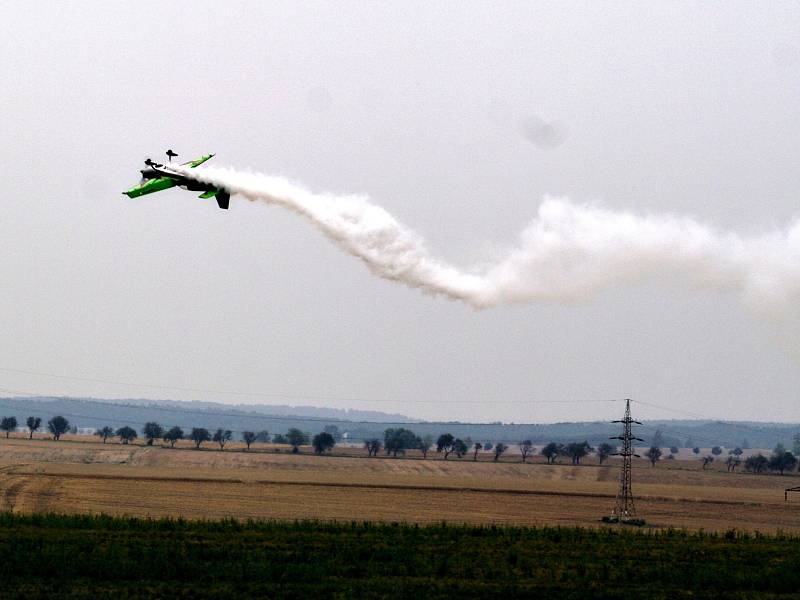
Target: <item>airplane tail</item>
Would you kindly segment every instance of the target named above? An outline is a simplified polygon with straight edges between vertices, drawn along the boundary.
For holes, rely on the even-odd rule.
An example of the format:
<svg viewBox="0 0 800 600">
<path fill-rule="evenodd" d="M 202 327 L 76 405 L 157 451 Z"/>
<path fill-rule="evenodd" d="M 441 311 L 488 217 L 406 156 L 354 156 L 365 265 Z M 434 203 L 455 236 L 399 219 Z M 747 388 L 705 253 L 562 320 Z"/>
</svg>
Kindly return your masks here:
<svg viewBox="0 0 800 600">
<path fill-rule="evenodd" d="M 228 209 L 229 206 L 230 194 L 224 190 L 213 190 L 213 189 L 203 193 L 198 197 L 205 199 L 213 197 L 215 198 L 220 209 Z"/>
</svg>

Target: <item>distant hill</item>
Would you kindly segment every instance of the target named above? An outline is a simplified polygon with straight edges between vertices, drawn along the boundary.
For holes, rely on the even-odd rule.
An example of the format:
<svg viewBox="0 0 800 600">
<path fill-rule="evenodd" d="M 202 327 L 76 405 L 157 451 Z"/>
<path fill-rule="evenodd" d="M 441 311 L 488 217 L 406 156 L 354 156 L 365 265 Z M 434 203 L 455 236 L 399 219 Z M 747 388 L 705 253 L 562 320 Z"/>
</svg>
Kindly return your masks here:
<svg viewBox="0 0 800 600">
<path fill-rule="evenodd" d="M 563 443 L 586 440 L 594 446 L 619 434 L 619 426 L 606 422 L 570 422 L 550 424 L 524 424 L 440 422 L 423 422 L 401 415 L 376 411 L 348 410 L 305 406 L 231 405 L 208 402 L 133 399 L 113 401 L 89 398 L 49 397 L 0 397 L 0 416 L 16 416 L 21 426 L 28 416 L 39 416 L 45 422 L 54 415 L 63 415 L 75 426 L 88 428 L 132 426 L 138 430 L 146 422 L 155 421 L 165 426 L 179 425 L 185 430 L 197 427 L 230 429 L 237 435 L 243 431 L 267 431 L 271 433 L 283 433 L 292 426 L 311 433 L 320 432 L 325 426 L 334 425 L 350 441 L 358 442 L 374 437 L 382 438 L 384 430 L 388 427 L 405 426 L 419 435 L 429 434 L 435 438 L 443 432 L 478 441 L 516 443 L 529 438 L 536 446 L 552 441 Z M 771 449 L 779 442 L 791 449 L 794 435 L 800 432 L 800 424 L 688 420 L 660 420 L 647 422 L 637 429 L 637 435 L 650 445 L 660 430 L 661 446 L 694 447 L 706 448 L 717 445 L 727 448 L 742 447 Z"/>
<path fill-rule="evenodd" d="M 109 425 L 115 428 L 128 425 L 138 429 L 147 422 L 154 421 L 166 426 L 178 425 L 186 430 L 196 426 L 210 429 L 223 428 L 239 433 L 246 430 L 257 431 L 267 430 L 271 433 L 285 432 L 289 427 L 298 427 L 306 431 L 316 432 L 330 424 L 348 425 L 357 422 L 379 422 L 414 423 L 407 416 L 371 411 L 312 407 L 307 406 L 259 405 L 232 405 L 209 402 L 135 399 L 109 400 L 90 398 L 50 397 L 9 397 L 0 399 L 0 416 L 16 416 L 21 426 L 28 416 L 39 416 L 45 422 L 54 415 L 61 415 L 67 418 L 71 424 L 81 428 L 98 428 Z"/>
</svg>

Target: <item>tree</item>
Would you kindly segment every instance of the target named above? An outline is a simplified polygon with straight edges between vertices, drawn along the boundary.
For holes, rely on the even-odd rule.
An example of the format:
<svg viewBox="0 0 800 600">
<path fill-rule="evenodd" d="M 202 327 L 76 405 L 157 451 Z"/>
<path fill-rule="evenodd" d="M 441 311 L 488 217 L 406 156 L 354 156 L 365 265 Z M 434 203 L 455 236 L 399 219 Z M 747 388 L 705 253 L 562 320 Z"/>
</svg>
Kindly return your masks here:
<svg viewBox="0 0 800 600">
<path fill-rule="evenodd" d="M 770 457 L 768 466 L 771 471 L 778 471 L 782 476 L 785 471 L 790 471 L 794 470 L 798 462 L 797 458 L 790 452 L 786 451 L 780 453 L 775 453 Z"/>
<path fill-rule="evenodd" d="M 17 421 L 16 417 L 12 416 L 10 417 L 3 417 L 0 421 L 0 430 L 5 431 L 6 435 L 6 438 L 8 438 L 11 432 L 16 430 L 17 426 Z"/>
<path fill-rule="evenodd" d="M 483 446 L 480 442 L 476 442 L 473 447 L 474 452 L 473 459 L 475 461 L 477 461 L 477 457 L 478 453 L 483 447 Z"/>
<path fill-rule="evenodd" d="M 142 429 L 142 434 L 146 441 L 146 446 L 152 446 L 155 439 L 161 439 L 163 435 L 163 429 L 158 423 L 154 422 L 147 422 Z"/>
<path fill-rule="evenodd" d="M 370 457 L 376 456 L 380 451 L 382 447 L 382 442 L 376 438 L 372 438 L 374 439 L 365 440 L 364 445 L 367 450 Z"/>
<path fill-rule="evenodd" d="M 458 458 L 462 458 L 464 454 L 466 454 L 468 450 L 468 444 L 464 441 L 459 438 L 455 438 L 453 445 L 453 448 Z"/>
<path fill-rule="evenodd" d="M 601 443 L 598 447 L 596 452 L 600 466 L 614 451 L 616 449 L 608 443 Z"/>
<path fill-rule="evenodd" d="M 427 458 L 427 454 L 433 444 L 433 439 L 431 434 L 426 434 L 417 438 L 417 447 L 421 452 L 423 456 L 423 460 Z"/>
<path fill-rule="evenodd" d="M 116 436 L 120 438 L 121 442 L 126 445 L 138 437 L 136 431 L 132 428 L 128 426 L 124 426 L 116 430 Z"/>
<path fill-rule="evenodd" d="M 563 449 L 563 453 L 570 457 L 573 465 L 580 464 L 580 459 L 591 453 L 594 449 L 585 441 L 579 443 L 575 442 L 567 444 Z"/>
<path fill-rule="evenodd" d="M 184 433 L 182 429 L 178 426 L 173 426 L 163 435 L 163 439 L 168 442 L 169 442 L 171 447 L 174 448 L 176 442 L 184 438 Z"/>
<path fill-rule="evenodd" d="M 674 446 L 673 445 L 670 449 L 671 454 L 675 455 L 679 453 L 679 451 L 678 447 Z"/>
<path fill-rule="evenodd" d="M 713 456 L 709 455 L 701 459 L 702 461 L 702 466 L 703 470 L 706 470 L 707 466 L 714 462 L 715 458 Z"/>
<path fill-rule="evenodd" d="M 214 434 L 212 440 L 213 441 L 219 444 L 221 450 L 223 450 L 226 443 L 232 439 L 232 431 L 219 428 Z"/>
<path fill-rule="evenodd" d="M 759 454 L 750 456 L 746 459 L 745 464 L 745 469 L 750 472 L 757 474 L 761 473 L 767 468 L 769 461 L 766 457 L 759 453 Z"/>
<path fill-rule="evenodd" d="M 711 453 L 715 456 L 719 456 L 722 452 L 722 451 L 721 447 L 717 446 L 715 446 L 711 449 Z"/>
<path fill-rule="evenodd" d="M 51 418 L 48 422 L 48 431 L 52 434 L 55 441 L 58 441 L 62 435 L 68 431 L 70 427 L 69 421 L 61 415 Z"/>
<path fill-rule="evenodd" d="M 255 432 L 246 431 L 242 433 L 242 440 L 245 442 L 247 450 L 249 450 L 252 443 L 256 442 L 256 436 Z"/>
<path fill-rule="evenodd" d="M 694 447 L 693 446 L 692 451 L 695 455 L 698 455 L 700 452 L 700 448 L 698 447 Z"/>
<path fill-rule="evenodd" d="M 793 439 L 793 449 L 792 451 L 795 456 L 799 456 L 800 454 L 800 432 L 794 434 Z"/>
<path fill-rule="evenodd" d="M 445 433 L 440 435 L 438 439 L 436 444 L 438 453 L 444 452 L 444 457 L 446 461 L 449 455 L 449 454 L 453 452 L 455 439 L 453 435 L 449 433 Z"/>
<path fill-rule="evenodd" d="M 732 450 L 732 452 L 733 454 L 738 457 L 742 455 L 743 454 L 743 450 L 741 447 L 737 447 Z"/>
<path fill-rule="evenodd" d="M 290 428 L 286 435 L 287 442 L 292 446 L 292 453 L 299 453 L 299 446 L 305 445 L 309 443 L 309 435 L 296 428 Z"/>
<path fill-rule="evenodd" d="M 661 449 L 656 446 L 652 446 L 646 451 L 645 455 L 651 463 L 654 468 L 656 464 L 661 458 L 662 454 Z"/>
<path fill-rule="evenodd" d="M 497 462 L 502 455 L 502 454 L 506 452 L 508 448 L 504 443 L 498 442 L 494 447 L 494 461 Z"/>
<path fill-rule="evenodd" d="M 525 440 L 520 443 L 520 453 L 522 458 L 522 462 L 525 463 L 527 459 L 532 453 L 534 449 L 531 440 Z"/>
<path fill-rule="evenodd" d="M 493 448 L 493 444 L 490 442 L 486 442 L 483 447 L 484 451 L 490 452 Z"/>
<path fill-rule="evenodd" d="M 563 447 L 561 445 L 554 442 L 550 442 L 541 450 L 541 454 L 547 459 L 548 464 L 552 464 L 555 462 L 559 455 L 561 455 L 563 451 Z"/>
<path fill-rule="evenodd" d="M 255 441 L 261 443 L 268 443 L 270 440 L 270 435 L 268 431 L 267 430 L 263 430 L 259 432 L 256 435 Z"/>
<path fill-rule="evenodd" d="M 324 431 L 314 436 L 312 443 L 315 453 L 320 455 L 327 451 L 331 450 L 335 445 L 336 442 L 332 434 Z"/>
<path fill-rule="evenodd" d="M 274 444 L 284 444 L 282 445 L 288 444 L 288 442 L 286 438 L 283 434 L 278 433 L 273 436 L 273 440 L 272 440 Z"/>
<path fill-rule="evenodd" d="M 741 461 L 739 457 L 733 453 L 731 453 L 726 460 L 725 464 L 728 472 L 735 472 L 735 470 L 739 465 Z"/>
<path fill-rule="evenodd" d="M 104 444 L 106 443 L 108 438 L 114 436 L 114 431 L 112 427 L 108 426 L 105 426 L 95 431 L 95 435 L 101 437 Z"/>
<path fill-rule="evenodd" d="M 39 417 L 28 416 L 26 423 L 29 430 L 29 439 L 32 439 L 33 434 L 41 427 L 42 419 Z"/>
<path fill-rule="evenodd" d="M 208 430 L 204 428 L 193 428 L 190 434 L 189 438 L 195 443 L 196 449 L 200 448 L 203 442 L 211 441 L 211 436 Z"/>
<path fill-rule="evenodd" d="M 399 453 L 404 454 L 406 450 L 415 448 L 418 444 L 418 439 L 412 431 L 402 428 L 389 428 L 384 431 L 384 447 L 387 453 L 391 453 L 395 458 Z"/>
</svg>

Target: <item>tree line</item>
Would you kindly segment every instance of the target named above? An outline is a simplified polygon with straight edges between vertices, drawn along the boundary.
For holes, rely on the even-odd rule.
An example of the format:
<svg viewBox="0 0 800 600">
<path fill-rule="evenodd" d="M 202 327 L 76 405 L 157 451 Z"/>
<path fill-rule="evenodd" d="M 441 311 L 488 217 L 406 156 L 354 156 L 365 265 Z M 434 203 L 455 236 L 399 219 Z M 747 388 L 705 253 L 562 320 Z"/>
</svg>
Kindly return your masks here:
<svg viewBox="0 0 800 600">
<path fill-rule="evenodd" d="M 769 458 L 760 453 L 747 457 L 744 461 L 744 467 L 746 471 L 756 474 L 767 472 L 776 472 L 782 475 L 787 472 L 791 472 L 795 470 L 800 462 L 793 452 L 787 451 L 783 444 L 778 443 Z M 740 446 L 729 450 L 724 462 L 727 472 L 735 472 L 742 464 L 741 456 L 744 452 Z M 708 455 L 699 458 L 702 464 L 702 469 L 705 470 L 723 455 L 722 447 L 714 446 Z M 654 468 L 663 456 L 662 449 L 656 446 L 652 446 L 646 451 L 645 456 L 651 463 Z M 678 447 L 672 447 L 667 458 L 672 460 L 678 452 Z M 701 455 L 700 447 L 695 447 L 691 451 L 697 456 Z"/>
<path fill-rule="evenodd" d="M 177 442 L 184 439 L 192 441 L 198 449 L 206 442 L 217 443 L 222 450 L 233 437 L 233 432 L 227 429 L 219 428 L 212 432 L 206 428 L 196 427 L 186 432 L 179 426 L 174 426 L 168 429 L 155 422 L 147 422 L 139 432 L 127 425 L 115 429 L 107 425 L 94 432 L 105 444 L 109 439 L 118 438 L 121 444 L 129 444 L 138 438 L 140 433 L 148 446 L 152 446 L 157 440 L 162 440 L 174 447 Z M 251 431 L 242 431 L 241 438 L 249 451 L 251 444 L 258 442 L 290 445 L 295 453 L 299 451 L 299 447 L 311 443 L 317 452 L 321 453 L 332 449 L 335 444 L 336 427 L 327 426 L 324 431 L 311 438 L 310 434 L 293 427 L 284 434 L 276 434 L 272 437 L 267 430 L 257 432 Z M 76 430 L 65 417 L 59 415 L 52 418 L 46 423 L 46 430 L 56 442 L 65 434 Z M 4 431 L 7 439 L 19 426 L 17 417 L 0 417 L 0 431 Z M 42 418 L 30 416 L 26 421 L 30 440 L 34 434 L 42 429 Z"/>
<path fill-rule="evenodd" d="M 458 458 L 470 457 L 473 461 L 477 461 L 478 455 L 481 451 L 490 453 L 494 461 L 498 461 L 510 448 L 506 443 L 474 442 L 469 438 L 461 440 L 450 433 L 443 433 L 436 440 L 430 435 L 419 436 L 405 428 L 390 428 L 385 430 L 383 440 L 376 438 L 365 440 L 364 445 L 370 457 L 377 456 L 383 449 L 387 455 L 396 457 L 410 450 L 419 450 L 425 459 L 429 451 L 434 450 L 446 460 L 453 454 Z M 583 457 L 596 452 L 601 463 L 614 453 L 615 448 L 607 443 L 600 444 L 596 450 L 587 441 L 566 444 L 550 443 L 541 448 L 540 454 L 551 464 L 563 456 L 569 457 L 573 464 L 579 464 Z M 519 454 L 523 463 L 535 454 L 536 448 L 531 440 L 523 440 L 518 443 Z"/>
<path fill-rule="evenodd" d="M 364 445 L 369 457 L 375 457 L 383 450 L 387 456 L 397 457 L 411 450 L 418 450 L 424 459 L 433 448 L 447 461 L 452 454 L 461 459 L 468 455 L 476 462 L 481 451 L 490 453 L 494 461 L 498 461 L 510 448 L 505 443 L 475 442 L 468 438 L 462 440 L 449 433 L 443 433 L 436 440 L 429 434 L 420 436 L 406 428 L 386 428 L 383 439 L 373 438 L 365 440 Z M 267 431 L 244 431 L 240 435 L 248 450 L 256 442 L 290 445 L 293 453 L 298 453 L 301 446 L 310 444 L 316 454 L 323 454 L 333 449 L 341 437 L 335 425 L 329 425 L 314 436 L 297 428 L 290 428 L 285 434 L 279 433 L 272 435 Z M 172 447 L 180 440 L 190 440 L 198 450 L 205 443 L 216 443 L 222 451 L 233 438 L 233 431 L 221 427 L 212 432 L 206 428 L 196 427 L 186 432 L 179 425 L 166 429 L 156 422 L 147 422 L 140 431 L 147 446 L 151 446 L 161 439 Z M 578 465 L 584 457 L 594 454 L 601 466 L 617 449 L 609 443 L 603 443 L 594 448 L 586 441 L 563 444 L 551 442 L 543 446 L 539 453 L 551 465 L 563 457 L 570 459 L 572 465 Z M 769 457 L 758 454 L 749 456 L 743 463 L 746 471 L 758 474 L 770 471 L 782 474 L 794 471 L 800 462 L 793 452 L 787 450 L 779 443 Z M 104 442 L 117 437 L 122 444 L 129 444 L 139 437 L 139 432 L 129 426 L 114 428 L 106 426 L 94 431 Z M 46 428 L 56 442 L 74 428 L 65 417 L 58 415 L 47 421 Z M 743 450 L 739 447 L 729 450 L 725 464 L 728 472 L 734 472 L 741 466 Z M 19 426 L 16 416 L 0 418 L 0 431 L 5 431 L 7 439 Z M 518 445 L 521 460 L 526 463 L 536 450 L 531 440 L 522 440 Z M 644 456 L 654 467 L 663 457 L 663 449 L 654 445 L 646 450 Z M 30 439 L 42 428 L 42 418 L 32 416 L 25 419 Z M 709 455 L 700 458 L 704 470 L 723 453 L 722 447 L 714 446 Z M 667 459 L 673 459 L 680 449 L 671 446 Z M 695 455 L 700 455 L 700 447 L 691 449 Z M 799 437 L 793 449 L 798 450 Z"/>
</svg>

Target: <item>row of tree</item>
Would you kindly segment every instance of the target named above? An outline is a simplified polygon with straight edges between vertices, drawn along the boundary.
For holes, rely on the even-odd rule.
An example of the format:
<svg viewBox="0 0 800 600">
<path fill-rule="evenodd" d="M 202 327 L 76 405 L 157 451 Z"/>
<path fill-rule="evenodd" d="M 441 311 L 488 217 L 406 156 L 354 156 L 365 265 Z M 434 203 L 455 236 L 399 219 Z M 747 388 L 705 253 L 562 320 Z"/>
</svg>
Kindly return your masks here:
<svg viewBox="0 0 800 600">
<path fill-rule="evenodd" d="M 793 452 L 787 451 L 780 443 L 769 457 L 765 456 L 760 453 L 747 457 L 744 462 L 744 468 L 749 472 L 757 474 L 763 473 L 768 471 L 777 472 L 782 475 L 786 472 L 793 472 L 800 462 Z M 730 453 L 724 463 L 728 472 L 735 472 L 740 466 L 742 462 L 740 456 Z M 701 459 L 703 463 L 703 470 L 716 459 L 712 456 L 706 456 Z"/>
<path fill-rule="evenodd" d="M 376 438 L 366 440 L 364 445 L 370 456 L 377 456 L 383 447 L 388 455 L 396 456 L 408 450 L 419 450 L 426 459 L 428 451 L 433 447 L 433 436 L 418 436 L 408 429 L 402 428 L 390 428 L 385 431 L 383 442 Z M 603 443 L 594 449 L 587 441 L 564 444 L 551 442 L 542 447 L 540 454 L 546 459 L 548 464 L 553 464 L 563 457 L 569 458 L 574 465 L 580 464 L 581 459 L 591 454 L 595 454 L 600 465 L 616 452 L 616 448 L 608 443 Z M 443 454 L 445 461 L 453 453 L 459 458 L 471 452 L 474 461 L 480 451 L 494 451 L 493 457 L 496 462 L 509 448 L 503 443 L 496 444 L 466 441 L 456 438 L 450 432 L 439 436 L 435 445 L 436 451 Z M 744 462 L 745 469 L 756 474 L 771 471 L 782 474 L 793 471 L 800 463 L 793 453 L 787 450 L 779 443 L 769 458 L 759 454 L 750 456 Z M 725 463 L 728 472 L 733 472 L 740 466 L 743 450 L 739 447 L 729 450 Z M 523 463 L 534 453 L 535 449 L 530 439 L 519 442 L 519 451 Z M 652 445 L 644 454 L 654 467 L 663 455 L 662 448 Z M 704 471 L 722 452 L 722 448 L 716 446 L 711 449 L 711 454 L 702 458 Z M 679 452 L 678 447 L 671 447 L 668 458 L 674 458 Z M 692 451 L 699 455 L 700 449 L 696 447 Z"/>
<path fill-rule="evenodd" d="M 493 452 L 493 460 L 498 461 L 509 448 L 505 443 L 475 442 L 458 438 L 449 433 L 441 434 L 435 443 L 431 435 L 418 436 L 412 431 L 403 427 L 385 429 L 383 441 L 377 438 L 365 440 L 364 445 L 370 457 L 377 456 L 382 449 L 389 455 L 396 457 L 408 450 L 419 450 L 425 459 L 433 446 L 447 460 L 453 453 L 460 459 L 470 452 L 475 462 L 480 451 Z M 212 432 L 205 428 L 192 428 L 187 434 L 179 425 L 166 429 L 156 422 L 147 422 L 140 431 L 147 445 L 152 445 L 158 440 L 162 440 L 174 447 L 177 442 L 184 439 L 192 441 L 198 450 L 206 442 L 216 442 L 222 450 L 233 437 L 233 431 L 222 428 Z M 550 465 L 557 462 L 560 457 L 568 457 L 575 466 L 585 457 L 594 453 L 601 464 L 616 451 L 612 445 L 604 443 L 595 448 L 585 441 L 565 444 L 551 442 L 542 447 L 540 453 Z M 272 443 L 290 445 L 294 453 L 299 452 L 299 447 L 310 443 L 317 454 L 328 452 L 336 445 L 338 435 L 335 427 L 329 426 L 313 437 L 297 428 L 291 428 L 285 433 L 272 436 Z M 749 456 L 744 462 L 745 469 L 756 474 L 771 471 L 782 473 L 793 471 L 799 464 L 798 458 L 779 443 L 769 458 L 760 454 Z M 95 431 L 105 444 L 109 438 L 117 437 L 122 444 L 128 444 L 138 438 L 138 432 L 128 425 L 116 429 L 106 426 Z M 51 418 L 45 426 L 56 441 L 71 429 L 69 421 L 61 415 Z M 248 451 L 253 443 L 271 441 L 268 431 L 244 431 L 241 437 Z M 742 449 L 738 447 L 729 451 L 725 466 L 729 472 L 735 471 L 741 464 Z M 19 427 L 15 416 L 0 418 L 0 429 L 8 436 Z M 536 450 L 530 439 L 519 442 L 519 452 L 524 463 Z M 42 427 L 42 418 L 30 416 L 26 421 L 30 439 Z M 663 455 L 661 448 L 653 445 L 644 454 L 654 467 Z M 701 458 L 704 471 L 722 452 L 722 448 L 714 446 L 710 455 Z M 674 458 L 680 449 L 672 447 L 668 458 Z M 694 447 L 693 454 L 700 454 L 700 448 Z"/>
<path fill-rule="evenodd" d="M 744 461 L 745 470 L 757 474 L 768 471 L 777 472 L 782 475 L 786 472 L 790 472 L 796 469 L 799 462 L 797 457 L 791 452 L 786 450 L 782 444 L 778 444 L 769 457 L 759 454 L 749 456 Z M 734 472 L 741 466 L 743 450 L 738 447 L 729 451 L 724 464 L 728 472 Z M 701 458 L 703 471 L 713 463 L 722 452 L 721 447 L 715 446 L 708 455 Z M 646 451 L 645 455 L 654 467 L 664 454 L 659 447 L 653 446 Z M 671 448 L 669 458 L 674 458 L 678 448 Z M 696 454 L 700 453 L 699 448 L 695 447 L 692 451 Z"/>
<path fill-rule="evenodd" d="M 198 427 L 192 428 L 187 434 L 180 426 L 174 426 L 167 430 L 156 422 L 147 422 L 140 431 L 147 445 L 153 445 L 157 440 L 162 440 L 174 447 L 177 442 L 184 439 L 192 441 L 198 450 L 204 442 L 213 442 L 218 444 L 221 450 L 226 444 L 233 439 L 233 431 L 218 427 L 213 433 L 206 428 Z M 295 453 L 299 451 L 299 447 L 308 444 L 311 435 L 296 428 L 290 428 L 286 434 L 275 434 L 270 441 L 270 433 L 264 430 L 259 432 L 245 431 L 241 433 L 241 439 L 245 444 L 248 451 L 255 442 L 266 443 L 272 441 L 273 443 L 290 445 Z M 104 443 L 111 437 L 117 437 L 126 445 L 138 437 L 137 432 L 128 425 L 115 430 L 110 427 L 103 427 L 95 432 L 102 438 Z M 319 454 L 331 449 L 336 444 L 333 437 L 330 433 L 324 432 L 314 436 L 313 445 Z"/>
<path fill-rule="evenodd" d="M 490 442 L 474 442 L 469 439 L 463 440 L 448 433 L 441 434 L 435 441 L 431 435 L 418 436 L 406 428 L 390 428 L 385 430 L 383 440 L 376 438 L 365 440 L 364 445 L 370 456 L 376 456 L 382 450 L 395 457 L 409 450 L 419 450 L 426 459 L 429 451 L 434 448 L 446 460 L 453 454 L 460 459 L 469 453 L 475 462 L 480 452 L 492 452 L 495 462 L 509 450 L 509 446 L 501 442 L 494 444 Z M 566 444 L 558 444 L 553 441 L 542 448 L 541 453 L 549 463 L 553 463 L 561 456 L 568 456 L 574 464 L 579 464 L 582 458 L 595 451 L 601 463 L 614 452 L 614 447 L 606 443 L 600 445 L 596 450 L 585 441 Z M 524 440 L 518 443 L 520 456 L 524 462 L 535 453 L 535 448 L 531 440 Z"/>
<path fill-rule="evenodd" d="M 216 442 L 222 450 L 227 443 L 233 439 L 233 431 L 221 428 L 213 432 L 201 427 L 191 429 L 187 434 L 179 425 L 166 429 L 156 422 L 147 422 L 140 431 L 147 445 L 152 445 L 158 440 L 162 440 L 174 447 L 177 442 L 184 439 L 192 441 L 198 449 L 206 442 Z M 298 451 L 299 447 L 309 443 L 310 435 L 296 428 L 290 428 L 286 434 L 275 434 L 270 441 L 270 434 L 266 431 L 255 432 L 251 431 L 242 432 L 242 440 L 249 450 L 251 445 L 256 442 L 283 444 L 292 445 L 294 453 Z M 94 431 L 105 443 L 112 438 L 118 438 L 122 444 L 129 444 L 140 436 L 138 431 L 128 425 L 116 428 L 106 426 Z M 64 416 L 55 416 L 47 422 L 46 429 L 57 442 L 63 435 L 75 429 Z M 314 437 L 314 447 L 320 449 L 320 453 L 331 449 L 335 445 L 334 434 L 327 432 L 323 432 Z M 7 438 L 20 427 L 16 417 L 0 417 L 0 431 L 4 431 Z M 42 428 L 42 418 L 32 416 L 27 418 L 26 423 L 29 433 L 29 439 Z"/>
<path fill-rule="evenodd" d="M 58 440 L 62 435 L 70 430 L 70 425 L 67 419 L 62 416 L 56 416 L 49 420 L 46 426 L 48 431 L 52 434 L 54 439 Z M 11 432 L 16 431 L 19 425 L 16 417 L 12 416 L 10 417 L 2 417 L 0 420 L 0 429 L 6 433 L 6 438 L 8 438 Z M 34 433 L 40 430 L 42 426 L 42 418 L 32 416 L 27 418 L 26 425 L 29 431 L 29 439 L 32 439 Z"/>
</svg>

